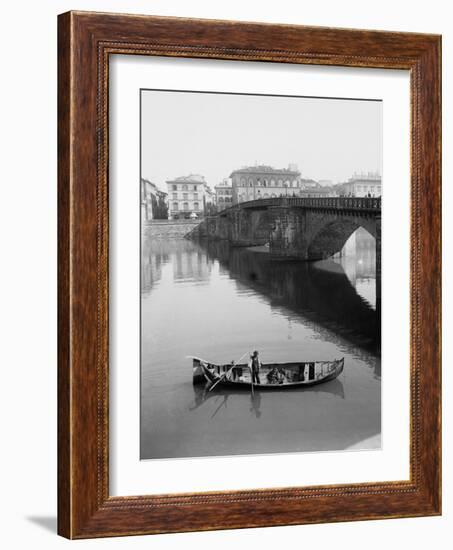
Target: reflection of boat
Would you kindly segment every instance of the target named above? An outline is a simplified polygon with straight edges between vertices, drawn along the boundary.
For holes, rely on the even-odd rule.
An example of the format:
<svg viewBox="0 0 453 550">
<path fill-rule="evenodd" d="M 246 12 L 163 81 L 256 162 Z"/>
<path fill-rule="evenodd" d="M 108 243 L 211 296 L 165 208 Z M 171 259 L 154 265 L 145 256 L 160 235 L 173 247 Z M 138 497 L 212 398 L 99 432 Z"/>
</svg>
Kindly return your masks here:
<svg viewBox="0 0 453 550">
<path fill-rule="evenodd" d="M 342 373 L 344 366 L 344 358 L 338 360 L 309 362 L 262 364 L 259 374 L 261 383 L 252 383 L 250 366 L 246 364 L 229 364 L 219 365 L 205 361 L 199 358 L 193 358 L 193 379 L 194 383 L 210 382 L 214 386 L 220 385 L 248 389 L 252 386 L 257 389 L 270 390 L 312 386 L 335 379 Z"/>
<path fill-rule="evenodd" d="M 222 406 L 227 406 L 227 402 L 230 397 L 239 396 L 245 396 L 243 389 L 231 386 L 226 386 L 218 385 L 215 391 L 211 392 L 208 390 L 212 387 L 212 383 L 207 382 L 204 384 L 196 384 L 193 386 L 194 390 L 194 399 L 193 403 L 189 408 L 190 411 L 195 410 L 208 400 L 215 404 L 219 403 L 218 399 L 221 399 L 220 403 L 214 411 L 212 417 L 216 415 Z M 341 399 L 345 399 L 344 385 L 339 377 L 324 384 L 315 385 L 308 388 L 311 393 L 327 393 Z M 251 412 L 255 412 L 256 417 L 260 416 L 260 392 L 258 392 L 252 397 L 251 406 Z M 280 391 L 287 391 L 280 388 L 274 388 L 274 393 Z"/>
</svg>

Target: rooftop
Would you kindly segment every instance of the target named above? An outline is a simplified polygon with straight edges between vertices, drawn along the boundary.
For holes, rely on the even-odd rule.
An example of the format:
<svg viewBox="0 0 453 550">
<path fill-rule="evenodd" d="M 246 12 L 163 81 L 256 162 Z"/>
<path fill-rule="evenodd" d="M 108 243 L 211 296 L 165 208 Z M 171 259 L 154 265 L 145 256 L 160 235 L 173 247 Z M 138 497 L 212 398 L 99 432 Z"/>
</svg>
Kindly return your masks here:
<svg viewBox="0 0 453 550">
<path fill-rule="evenodd" d="M 156 188 L 157 188 L 157 185 L 153 182 L 147 179 L 142 177 L 141 179 L 143 183 L 147 184 Z"/>
<path fill-rule="evenodd" d="M 318 185 L 320 185 L 319 183 L 314 180 L 310 178 L 302 178 L 300 179 L 301 183 L 314 183 Z"/>
<path fill-rule="evenodd" d="M 374 180 L 372 181 L 381 180 L 381 175 L 377 172 L 368 172 L 366 173 L 354 173 L 351 178 L 349 178 L 348 182 L 361 181 Z"/>
<path fill-rule="evenodd" d="M 167 180 L 166 183 L 206 183 L 204 176 L 197 174 L 189 174 L 191 175 L 175 177 L 177 178 Z"/>
<path fill-rule="evenodd" d="M 158 195 L 167 195 L 167 193 L 166 192 L 161 190 L 156 184 L 147 179 L 142 177 L 141 179 L 143 185 L 143 183 L 153 188 L 153 191 Z"/>
<path fill-rule="evenodd" d="M 300 175 L 300 172 L 298 170 L 294 170 L 287 168 L 275 168 L 271 166 L 267 165 L 256 165 L 254 166 L 242 167 L 242 168 L 235 170 L 231 173 L 230 177 L 236 173 L 264 173 L 285 174 Z"/>
</svg>

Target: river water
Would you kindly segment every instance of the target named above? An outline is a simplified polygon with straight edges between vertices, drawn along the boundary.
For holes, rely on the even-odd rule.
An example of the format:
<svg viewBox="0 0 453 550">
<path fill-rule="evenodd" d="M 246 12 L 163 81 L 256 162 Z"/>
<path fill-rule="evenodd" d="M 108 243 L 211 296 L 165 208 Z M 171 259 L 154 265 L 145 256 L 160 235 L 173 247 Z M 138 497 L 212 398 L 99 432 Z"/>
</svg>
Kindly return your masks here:
<svg viewBox="0 0 453 550">
<path fill-rule="evenodd" d="M 152 226 L 146 229 L 142 238 L 141 409 L 141 459 L 232 455 L 239 454 L 379 448 L 381 425 L 380 314 L 376 310 L 376 269 L 374 239 L 360 230 L 349 240 L 340 257 L 317 263 L 293 262 L 272 262 L 265 248 L 249 249 L 229 248 L 225 242 L 200 244 L 182 239 L 155 239 Z M 230 362 L 255 349 L 259 350 L 262 362 L 317 361 L 345 357 L 344 373 L 336 380 L 305 389 L 248 393 L 217 388 L 212 393 L 192 384 L 192 361 L 186 356 L 195 355 L 214 362 Z"/>
</svg>

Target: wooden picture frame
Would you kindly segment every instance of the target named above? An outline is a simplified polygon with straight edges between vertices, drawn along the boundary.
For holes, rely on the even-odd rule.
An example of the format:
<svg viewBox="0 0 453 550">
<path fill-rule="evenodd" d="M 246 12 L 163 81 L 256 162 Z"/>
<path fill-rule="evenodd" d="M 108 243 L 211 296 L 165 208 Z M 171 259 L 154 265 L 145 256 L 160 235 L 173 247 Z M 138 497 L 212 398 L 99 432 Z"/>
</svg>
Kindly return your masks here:
<svg viewBox="0 0 453 550">
<path fill-rule="evenodd" d="M 440 369 L 441 225 L 441 38 L 436 35 L 276 25 L 239 22 L 77 12 L 60 14 L 58 24 L 58 155 L 58 213 L 59 297 L 58 324 L 58 533 L 69 538 L 78 538 L 191 531 L 436 515 L 441 514 L 441 373 Z M 109 58 L 111 54 L 200 58 L 397 69 L 410 71 L 411 117 L 411 238 L 410 480 L 342 485 L 148 496 L 116 497 L 109 496 L 109 307 L 108 102 Z"/>
</svg>

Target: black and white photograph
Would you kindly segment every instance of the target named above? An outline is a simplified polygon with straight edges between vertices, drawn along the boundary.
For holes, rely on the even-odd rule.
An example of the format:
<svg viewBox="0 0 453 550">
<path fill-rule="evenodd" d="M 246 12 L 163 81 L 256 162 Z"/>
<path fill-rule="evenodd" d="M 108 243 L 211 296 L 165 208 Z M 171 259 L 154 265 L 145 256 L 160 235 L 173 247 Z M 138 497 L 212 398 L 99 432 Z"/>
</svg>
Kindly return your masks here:
<svg viewBox="0 0 453 550">
<path fill-rule="evenodd" d="M 381 449 L 381 296 L 382 102 L 378 100 L 141 89 L 141 177 L 140 188 L 141 230 L 141 459 Z"/>
</svg>

